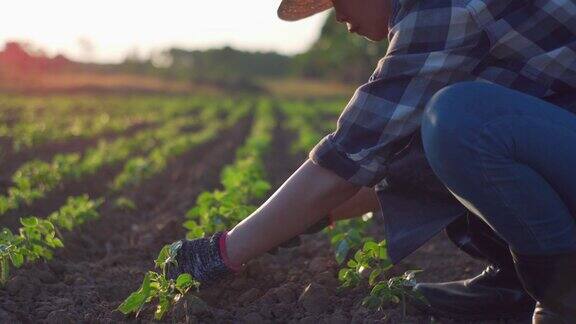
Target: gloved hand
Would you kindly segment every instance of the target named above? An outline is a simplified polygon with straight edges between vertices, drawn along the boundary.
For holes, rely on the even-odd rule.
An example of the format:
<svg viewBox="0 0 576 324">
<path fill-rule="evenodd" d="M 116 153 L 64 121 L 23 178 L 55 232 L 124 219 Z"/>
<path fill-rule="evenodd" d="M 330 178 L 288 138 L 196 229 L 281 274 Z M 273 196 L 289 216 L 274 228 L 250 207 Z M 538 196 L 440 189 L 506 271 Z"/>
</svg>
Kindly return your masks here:
<svg viewBox="0 0 576 324">
<path fill-rule="evenodd" d="M 216 233 L 209 237 L 202 238 L 191 240 L 182 240 L 172 243 L 180 246 L 177 252 L 176 258 L 177 264 L 169 264 L 167 270 L 167 275 L 169 279 L 175 280 L 180 274 L 187 273 L 191 274 L 193 278 L 203 284 L 215 282 L 239 271 L 241 268 L 235 268 L 231 266 L 226 254 L 226 231 Z"/>
<path fill-rule="evenodd" d="M 301 239 L 300 235 L 306 235 L 315 234 L 321 231 L 328 226 L 332 227 L 334 223 L 330 215 L 324 217 L 314 224 L 308 228 L 305 232 L 290 239 L 282 243 L 278 246 L 266 252 L 275 256 L 278 252 L 280 247 L 283 248 L 292 248 L 301 245 Z"/>
</svg>

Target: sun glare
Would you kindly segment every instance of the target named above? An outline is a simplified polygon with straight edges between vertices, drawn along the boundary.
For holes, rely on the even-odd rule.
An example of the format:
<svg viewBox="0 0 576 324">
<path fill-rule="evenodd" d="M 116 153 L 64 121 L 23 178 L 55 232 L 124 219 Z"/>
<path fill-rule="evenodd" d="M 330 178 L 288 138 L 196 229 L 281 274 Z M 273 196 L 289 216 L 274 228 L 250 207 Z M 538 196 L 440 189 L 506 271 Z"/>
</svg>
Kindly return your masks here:
<svg viewBox="0 0 576 324">
<path fill-rule="evenodd" d="M 280 0 L 217 1 L 181 0 L 152 1 L 148 0 L 110 0 L 88 1 L 60 0 L 45 1 L 39 0 L 8 1 L 3 7 L 4 14 L 0 22 L 0 42 L 12 41 L 27 42 L 45 51 L 50 55 L 61 53 L 75 60 L 105 62 L 119 62 L 128 54 L 145 56 L 155 51 L 174 46 L 190 49 L 202 49 L 227 45 L 246 50 L 274 50 L 288 55 L 303 51 L 316 39 L 325 14 L 295 23 L 283 22 L 276 17 L 276 9 Z"/>
</svg>

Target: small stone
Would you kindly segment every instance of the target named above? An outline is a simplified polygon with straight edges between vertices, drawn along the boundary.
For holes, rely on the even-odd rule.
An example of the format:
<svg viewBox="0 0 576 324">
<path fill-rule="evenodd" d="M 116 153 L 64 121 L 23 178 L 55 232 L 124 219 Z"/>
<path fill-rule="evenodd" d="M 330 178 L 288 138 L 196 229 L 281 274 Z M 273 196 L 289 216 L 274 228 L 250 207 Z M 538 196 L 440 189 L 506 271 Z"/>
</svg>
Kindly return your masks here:
<svg viewBox="0 0 576 324">
<path fill-rule="evenodd" d="M 305 289 L 298 299 L 298 301 L 304 308 L 308 313 L 316 315 L 320 314 L 324 312 L 329 308 L 330 304 L 330 297 L 329 290 L 323 286 L 319 285 L 315 283 L 310 283 Z"/>
<path fill-rule="evenodd" d="M 251 288 L 245 292 L 238 298 L 238 302 L 241 304 L 248 304 L 255 300 L 260 294 L 260 291 L 256 288 Z"/>
</svg>

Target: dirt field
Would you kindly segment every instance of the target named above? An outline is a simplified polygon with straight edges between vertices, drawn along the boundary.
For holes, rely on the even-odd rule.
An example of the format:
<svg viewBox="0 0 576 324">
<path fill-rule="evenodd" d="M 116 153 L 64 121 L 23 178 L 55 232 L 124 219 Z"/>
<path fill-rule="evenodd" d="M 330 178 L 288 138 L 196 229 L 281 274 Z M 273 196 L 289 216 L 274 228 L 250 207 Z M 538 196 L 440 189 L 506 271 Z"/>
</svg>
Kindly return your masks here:
<svg viewBox="0 0 576 324">
<path fill-rule="evenodd" d="M 224 132 L 217 138 L 170 161 L 166 171 L 147 180 L 135 189 L 123 192 L 124 196 L 131 198 L 138 207 L 136 211 L 119 211 L 108 201 L 100 210 L 101 218 L 64 234 L 65 248 L 57 250 L 52 261 L 28 264 L 16 271 L 4 289 L 0 289 L 0 321 L 4 323 L 81 323 L 151 322 L 152 316 L 151 309 L 144 309 L 138 318 L 125 316 L 114 310 L 131 292 L 137 289 L 145 272 L 153 267 L 153 260 L 161 247 L 183 236 L 182 217 L 194 203 L 198 194 L 218 186 L 218 176 L 223 166 L 233 161 L 235 149 L 241 145 L 250 128 L 250 118 L 244 118 L 231 129 Z M 359 304 L 367 292 L 366 286 L 338 292 L 337 268 L 328 239 L 322 234 L 305 237 L 303 246 L 289 250 L 283 250 L 276 256 L 267 255 L 249 263 L 246 271 L 219 284 L 203 289 L 199 295 L 204 302 L 196 302 L 193 307 L 178 309 L 165 318 L 165 322 L 240 323 L 454 323 L 445 319 L 432 319 L 409 310 L 409 316 L 403 319 L 399 307 L 391 305 L 379 313 L 364 308 Z M 451 245 L 443 235 L 439 235 L 395 268 L 399 274 L 408 269 L 417 268 L 425 270 L 418 278 L 422 281 L 442 281 L 469 277 L 481 271 L 484 266 L 466 256 Z M 87 193 L 91 196 L 106 196 L 106 184 L 119 169 L 113 165 L 82 181 L 66 183 L 53 193 L 29 206 L 4 216 L 3 225 L 16 229 L 18 217 L 24 214 L 45 214 L 55 209 L 70 194 Z M 293 135 L 281 127 L 276 128 L 273 148 L 266 160 L 266 167 L 271 181 L 276 188 L 298 167 L 305 157 L 292 155 L 287 151 Z M 39 156 L 49 156 L 53 146 L 38 149 Z M 373 222 L 371 231 L 376 234 L 381 232 L 377 218 Z M 9 163 L 11 170 L 22 158 L 22 153 Z M 59 148 L 78 145 L 72 142 Z"/>
</svg>

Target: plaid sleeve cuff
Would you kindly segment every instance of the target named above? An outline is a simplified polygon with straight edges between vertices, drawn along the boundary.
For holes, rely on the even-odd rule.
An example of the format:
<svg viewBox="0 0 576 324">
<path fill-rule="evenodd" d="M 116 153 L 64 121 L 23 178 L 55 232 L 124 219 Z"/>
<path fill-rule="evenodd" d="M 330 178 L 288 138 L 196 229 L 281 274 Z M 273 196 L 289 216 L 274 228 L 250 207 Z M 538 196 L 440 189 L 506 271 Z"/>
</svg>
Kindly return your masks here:
<svg viewBox="0 0 576 324">
<path fill-rule="evenodd" d="M 361 186 L 372 187 L 381 181 L 386 175 L 387 168 L 385 163 L 372 160 L 359 162 L 352 159 L 350 155 L 339 149 L 333 140 L 333 134 L 329 134 L 322 139 L 309 153 L 309 158 L 316 164 L 333 172 L 345 180 L 354 185 Z"/>
</svg>

